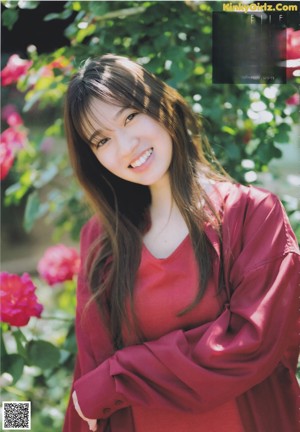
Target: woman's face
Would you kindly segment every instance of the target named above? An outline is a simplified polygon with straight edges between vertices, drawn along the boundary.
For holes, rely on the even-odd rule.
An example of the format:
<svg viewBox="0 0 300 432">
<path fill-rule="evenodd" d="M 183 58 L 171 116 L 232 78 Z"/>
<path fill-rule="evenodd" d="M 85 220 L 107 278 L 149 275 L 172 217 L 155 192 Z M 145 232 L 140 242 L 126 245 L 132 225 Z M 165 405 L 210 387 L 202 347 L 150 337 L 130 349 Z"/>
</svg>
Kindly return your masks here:
<svg viewBox="0 0 300 432">
<path fill-rule="evenodd" d="M 130 108 L 112 105 L 101 101 L 97 99 L 93 99 L 90 107 L 93 114 L 86 128 L 92 150 L 101 164 L 113 174 L 125 180 L 139 184 L 150 186 L 156 185 L 162 180 L 168 177 L 168 172 L 172 157 L 172 140 L 166 129 L 159 123 L 147 115 Z"/>
</svg>

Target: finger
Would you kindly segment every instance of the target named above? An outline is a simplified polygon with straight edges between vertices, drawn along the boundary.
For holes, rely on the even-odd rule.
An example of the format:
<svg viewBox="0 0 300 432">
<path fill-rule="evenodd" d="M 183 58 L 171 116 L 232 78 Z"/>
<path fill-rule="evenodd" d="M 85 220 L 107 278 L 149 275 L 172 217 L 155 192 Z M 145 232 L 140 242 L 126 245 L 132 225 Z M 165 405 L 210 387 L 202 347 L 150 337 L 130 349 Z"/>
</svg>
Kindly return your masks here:
<svg viewBox="0 0 300 432">
<path fill-rule="evenodd" d="M 77 396 L 75 390 L 72 394 L 73 403 L 76 410 L 78 413 L 79 407 Z"/>
<path fill-rule="evenodd" d="M 87 421 L 90 420 L 86 418 L 83 414 L 79 405 L 79 404 L 76 392 L 74 391 L 72 395 L 74 406 L 78 414 L 83 420 Z"/>
<path fill-rule="evenodd" d="M 91 419 L 93 420 L 87 420 L 89 427 L 90 430 L 94 432 L 96 432 L 97 428 L 97 420 Z"/>
</svg>

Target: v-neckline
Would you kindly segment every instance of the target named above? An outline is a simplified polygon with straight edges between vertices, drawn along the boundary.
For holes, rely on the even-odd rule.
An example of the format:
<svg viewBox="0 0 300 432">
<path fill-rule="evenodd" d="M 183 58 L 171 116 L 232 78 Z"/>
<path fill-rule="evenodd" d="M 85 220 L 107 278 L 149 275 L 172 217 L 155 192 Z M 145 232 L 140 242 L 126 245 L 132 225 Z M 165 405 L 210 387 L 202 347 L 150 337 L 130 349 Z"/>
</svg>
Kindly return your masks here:
<svg viewBox="0 0 300 432">
<path fill-rule="evenodd" d="M 181 241 L 169 255 L 165 257 L 160 258 L 154 255 L 148 248 L 144 242 L 143 243 L 143 248 L 147 255 L 153 260 L 159 262 L 167 261 L 170 260 L 176 256 L 177 256 L 177 254 L 181 253 L 181 250 L 187 241 L 190 237 L 189 233 L 186 234 L 186 235 Z"/>
</svg>

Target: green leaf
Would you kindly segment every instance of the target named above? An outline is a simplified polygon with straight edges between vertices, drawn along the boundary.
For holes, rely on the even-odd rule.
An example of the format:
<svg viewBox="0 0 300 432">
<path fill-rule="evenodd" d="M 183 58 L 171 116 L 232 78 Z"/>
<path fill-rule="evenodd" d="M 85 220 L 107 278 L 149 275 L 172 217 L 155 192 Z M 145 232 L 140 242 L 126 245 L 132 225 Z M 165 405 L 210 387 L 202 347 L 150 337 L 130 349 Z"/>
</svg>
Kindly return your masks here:
<svg viewBox="0 0 300 432">
<path fill-rule="evenodd" d="M 63 121 L 60 117 L 59 119 L 56 119 L 54 123 L 46 129 L 45 134 L 47 136 L 61 136 L 63 132 Z"/>
<path fill-rule="evenodd" d="M 28 186 L 20 184 L 19 182 L 12 185 L 6 189 L 5 194 L 5 205 L 9 205 L 13 203 L 18 204 L 23 197 L 27 192 L 28 190 Z"/>
<path fill-rule="evenodd" d="M 36 103 L 41 99 L 44 92 L 44 91 L 39 90 L 41 91 L 31 92 L 27 93 L 27 94 L 25 97 L 26 102 L 24 106 L 23 107 L 23 112 L 28 112 L 33 106 Z"/>
<path fill-rule="evenodd" d="M 27 356 L 26 350 L 24 344 L 26 343 L 26 339 L 20 329 L 18 329 L 14 331 L 12 333 L 15 339 L 17 347 L 18 354 L 22 356 L 25 360 Z"/>
<path fill-rule="evenodd" d="M 278 143 L 287 144 L 289 142 L 290 138 L 288 133 L 286 132 L 278 132 L 274 137 L 274 141 Z"/>
<path fill-rule="evenodd" d="M 238 145 L 232 142 L 228 142 L 230 143 L 226 144 L 226 150 L 228 154 L 229 158 L 229 159 L 234 160 L 239 160 L 241 156 L 241 151 Z"/>
<path fill-rule="evenodd" d="M 104 2 L 92 1 L 88 3 L 89 11 L 90 9 L 91 13 L 97 16 L 102 15 L 108 11 L 108 6 L 107 2 Z"/>
<path fill-rule="evenodd" d="M 19 8 L 24 9 L 34 9 L 38 7 L 40 2 L 41 1 L 35 1 L 23 0 L 19 0 L 18 3 Z"/>
<path fill-rule="evenodd" d="M 2 329 L 1 327 L 0 342 L 0 352 L 1 358 L 6 356 L 7 354 L 6 348 L 3 337 Z"/>
<path fill-rule="evenodd" d="M 25 211 L 23 226 L 28 233 L 32 228 L 35 221 L 39 216 L 40 200 L 37 192 L 35 190 L 34 192 L 30 194 L 27 200 Z"/>
<path fill-rule="evenodd" d="M 74 328 L 73 326 L 70 328 L 65 341 L 64 348 L 65 350 L 74 354 L 77 352 L 77 347 L 76 338 L 74 330 Z"/>
<path fill-rule="evenodd" d="M 291 128 L 291 126 L 289 124 L 285 123 L 280 123 L 282 124 L 278 125 L 278 130 L 281 132 L 290 132 Z"/>
<path fill-rule="evenodd" d="M 77 29 L 76 39 L 77 43 L 81 43 L 87 37 L 95 33 L 96 29 L 96 25 L 95 24 L 91 24 L 86 27 L 86 28 L 78 30 Z"/>
<path fill-rule="evenodd" d="M 73 4 L 71 5 L 73 10 L 76 11 L 80 11 L 81 9 L 81 5 L 80 1 L 72 1 L 71 3 Z"/>
<path fill-rule="evenodd" d="M 16 1 L 10 0 L 1 0 L 1 4 L 7 8 L 12 9 L 14 9 L 18 7 L 18 3 Z"/>
<path fill-rule="evenodd" d="M 273 145 L 272 157 L 275 158 L 281 158 L 282 156 L 282 152 L 278 147 L 274 146 Z"/>
<path fill-rule="evenodd" d="M 277 133 L 275 133 L 274 140 L 275 141 L 278 143 L 284 143 L 282 144 L 288 143 L 290 139 L 289 135 L 291 128 L 287 123 L 281 123 L 281 124 L 277 126 Z"/>
<path fill-rule="evenodd" d="M 50 165 L 46 170 L 42 171 L 39 177 L 34 181 L 34 185 L 36 188 L 40 188 L 44 186 L 48 183 L 57 175 L 58 171 L 58 169 L 56 165 Z"/>
<path fill-rule="evenodd" d="M 59 349 L 49 342 L 41 340 L 36 341 L 30 341 L 27 347 L 27 354 L 31 365 L 36 366 L 42 369 L 42 370 L 55 368 L 58 364 L 60 359 L 60 353 Z"/>
<path fill-rule="evenodd" d="M 17 9 L 6 9 L 2 14 L 2 24 L 10 30 L 12 30 L 13 27 L 17 20 L 18 20 L 19 12 Z"/>
<path fill-rule="evenodd" d="M 49 21 L 56 19 L 59 19 L 64 20 L 69 18 L 72 14 L 72 10 L 65 10 L 61 13 L 51 13 L 45 16 L 43 20 L 46 22 Z"/>
<path fill-rule="evenodd" d="M 231 135 L 236 135 L 237 131 L 237 130 L 225 125 L 224 127 L 223 125 L 221 130 Z"/>
<path fill-rule="evenodd" d="M 10 374 L 13 378 L 13 383 L 11 384 L 15 384 L 20 378 L 22 376 L 23 370 L 25 363 L 24 358 L 18 354 L 11 354 L 9 355 L 8 355 L 3 358 L 2 367 L 2 372 L 6 372 Z"/>
</svg>

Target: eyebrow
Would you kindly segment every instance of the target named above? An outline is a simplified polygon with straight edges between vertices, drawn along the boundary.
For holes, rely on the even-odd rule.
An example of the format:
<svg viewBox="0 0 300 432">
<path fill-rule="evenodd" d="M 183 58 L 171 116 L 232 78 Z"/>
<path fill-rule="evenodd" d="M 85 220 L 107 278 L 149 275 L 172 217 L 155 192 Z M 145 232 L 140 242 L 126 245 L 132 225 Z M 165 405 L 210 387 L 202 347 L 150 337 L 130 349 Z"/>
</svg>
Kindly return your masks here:
<svg viewBox="0 0 300 432">
<path fill-rule="evenodd" d="M 92 134 L 89 139 L 89 143 L 90 142 L 98 135 L 104 136 L 103 131 L 102 129 L 96 129 Z M 113 119 L 116 120 L 123 114 L 123 112 L 130 108 L 130 106 L 124 106 L 114 115 Z"/>
</svg>

